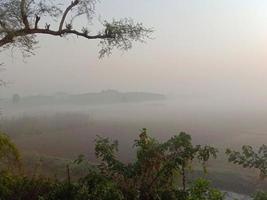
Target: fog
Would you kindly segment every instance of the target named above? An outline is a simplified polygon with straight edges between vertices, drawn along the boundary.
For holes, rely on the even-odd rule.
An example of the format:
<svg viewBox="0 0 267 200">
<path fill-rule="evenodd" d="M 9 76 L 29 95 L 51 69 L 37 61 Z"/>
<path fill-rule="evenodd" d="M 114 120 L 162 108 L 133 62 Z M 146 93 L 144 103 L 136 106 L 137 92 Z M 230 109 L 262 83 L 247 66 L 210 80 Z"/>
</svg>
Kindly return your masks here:
<svg viewBox="0 0 267 200">
<path fill-rule="evenodd" d="M 2 110 L 3 114 L 2 119 L 21 119 L 29 117 L 37 118 L 41 117 L 52 117 L 64 121 L 64 114 L 67 118 L 66 127 L 62 127 L 63 131 L 68 129 L 68 120 L 73 119 L 73 124 L 79 123 L 79 119 L 86 122 L 89 128 L 95 125 L 101 129 L 93 130 L 85 128 L 82 135 L 74 129 L 69 132 L 77 136 L 76 141 L 84 140 L 88 141 L 87 145 L 92 142 L 97 135 L 101 135 L 116 139 L 122 140 L 122 143 L 126 142 L 131 143 L 137 137 L 140 132 L 141 128 L 148 128 L 150 134 L 160 139 L 165 140 L 181 131 L 186 131 L 192 135 L 195 143 L 207 144 L 211 144 L 221 148 L 232 147 L 237 148 L 244 144 L 248 144 L 258 146 L 265 142 L 267 138 L 267 128 L 266 121 L 267 109 L 260 109 L 250 105 L 245 106 L 233 101 L 227 106 L 222 102 L 216 98 L 207 100 L 206 98 L 191 97 L 168 97 L 164 100 L 124 103 L 119 103 L 92 105 L 75 105 L 62 103 L 62 105 L 44 105 L 24 106 L 19 104 L 6 103 Z M 72 152 L 76 155 L 79 150 Z M 42 126 L 36 128 L 42 130 Z"/>
<path fill-rule="evenodd" d="M 138 132 L 139 128 L 146 127 L 161 137 L 166 137 L 178 131 L 187 131 L 195 135 L 204 142 L 231 143 L 240 142 L 258 144 L 265 138 L 267 126 L 265 126 L 267 102 L 266 77 L 266 67 L 267 3 L 263 1 L 232 1 L 228 0 L 217 2 L 211 0 L 199 1 L 195 0 L 185 1 L 171 0 L 167 3 L 159 0 L 150 1 L 110 0 L 97 5 L 97 17 L 103 19 L 119 18 L 127 16 L 154 28 L 153 40 L 149 40 L 144 44 L 135 44 L 130 52 L 121 52 L 115 51 L 111 57 L 99 60 L 97 41 L 87 41 L 83 39 L 72 38 L 64 39 L 49 37 L 39 37 L 40 42 L 34 56 L 27 58 L 22 58 L 17 50 L 1 52 L 1 62 L 5 63 L 6 70 L 0 74 L 3 80 L 10 82 L 7 86 L 1 88 L 1 98 L 11 98 L 13 94 L 18 94 L 23 97 L 29 95 L 50 95 L 60 92 L 75 94 L 100 91 L 104 89 L 116 89 L 120 91 L 157 92 L 167 96 L 167 101 L 156 103 L 145 103 L 90 106 L 50 106 L 33 108 L 2 104 L 3 117 L 26 115 L 30 114 L 37 115 L 41 113 L 70 112 L 86 113 L 92 118 L 125 123 L 134 123 L 134 126 L 124 131 Z M 200 137 L 205 135 L 212 135 L 217 137 Z M 98 26 L 98 20 L 93 23 Z"/>
<path fill-rule="evenodd" d="M 100 122 L 101 126 L 105 127 L 105 123 L 116 124 L 127 134 L 136 136 L 140 128 L 147 127 L 159 138 L 166 138 L 180 131 L 186 131 L 195 136 L 196 140 L 203 143 L 214 143 L 223 146 L 247 143 L 258 145 L 262 143 L 266 138 L 267 125 L 265 125 L 267 110 L 266 70 L 267 2 L 262 0 L 233 0 L 218 1 L 210 0 L 191 0 L 187 1 L 177 0 L 162 1 L 158 0 L 139 0 L 131 1 L 107 0 L 96 5 L 96 19 L 92 25 L 92 29 L 99 26 L 101 21 L 114 18 L 129 17 L 141 22 L 155 30 L 151 40 L 147 40 L 145 44 L 134 44 L 133 48 L 127 52 L 114 51 L 112 56 L 99 60 L 97 41 L 88 41 L 77 37 L 59 38 L 43 36 L 38 37 L 39 43 L 34 56 L 27 58 L 22 58 L 20 52 L 15 49 L 8 51 L 1 52 L 0 60 L 5 63 L 5 71 L 1 72 L 1 79 L 8 82 L 7 86 L 1 88 L 1 98 L 2 118 L 45 115 L 49 115 L 57 113 L 73 113 L 86 114 L 91 120 Z M 22 97 L 33 95 L 52 95 L 60 93 L 77 94 L 102 91 L 107 89 L 114 89 L 124 92 L 154 92 L 166 95 L 166 100 L 157 102 L 120 103 L 109 105 L 61 105 L 24 106 L 5 103 L 6 99 L 11 99 L 14 94 L 18 94 Z M 109 135 L 108 127 L 103 133 Z M 121 131 L 114 135 L 120 137 Z M 92 136 L 99 133 L 91 132 Z"/>
<path fill-rule="evenodd" d="M 67 39 L 42 36 L 37 38 L 41 41 L 35 51 L 36 55 L 29 58 L 21 58 L 20 53 L 16 50 L 1 52 L 0 60 L 5 63 L 6 72 L 1 73 L 1 78 L 11 83 L 6 87 L 1 89 L 1 96 L 8 97 L 16 93 L 23 95 L 48 94 L 59 92 L 77 93 L 99 91 L 103 89 L 117 89 L 121 91 L 138 91 L 157 92 L 169 95 L 196 95 L 205 98 L 208 102 L 219 101 L 219 106 L 230 107 L 240 104 L 251 107 L 265 107 L 267 94 L 265 87 L 266 83 L 266 68 L 267 2 L 260 0 L 253 1 L 245 0 L 234 1 L 228 0 L 217 2 L 210 0 L 199 1 L 195 0 L 183 1 L 171 0 L 167 2 L 158 0 L 148 1 L 137 0 L 131 1 L 108 0 L 98 4 L 96 16 L 102 20 L 123 17 L 130 17 L 154 29 L 153 39 L 148 41 L 144 44 L 135 44 L 130 52 L 121 52 L 115 51 L 112 56 L 102 60 L 98 60 L 98 50 L 97 41 L 89 41 L 71 36 Z M 99 21 L 95 20 L 94 25 L 99 26 Z"/>
</svg>

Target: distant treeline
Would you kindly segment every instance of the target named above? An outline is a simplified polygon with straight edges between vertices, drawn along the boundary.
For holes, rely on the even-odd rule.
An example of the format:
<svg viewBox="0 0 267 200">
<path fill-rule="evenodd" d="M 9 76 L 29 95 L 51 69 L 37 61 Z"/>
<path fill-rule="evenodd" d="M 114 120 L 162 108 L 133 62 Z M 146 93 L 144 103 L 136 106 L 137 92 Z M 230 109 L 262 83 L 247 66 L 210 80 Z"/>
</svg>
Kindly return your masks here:
<svg viewBox="0 0 267 200">
<path fill-rule="evenodd" d="M 83 105 L 87 105 L 94 104 L 92 105 L 103 104 L 124 103 L 150 101 L 159 100 L 163 100 L 167 97 L 161 94 L 141 92 L 121 92 L 114 90 L 103 90 L 102 92 L 96 93 L 72 94 L 60 93 L 53 95 L 48 96 L 42 95 L 31 96 L 21 97 L 17 94 L 13 95 L 12 100 L 6 101 L 14 104 L 29 105 L 53 105 L 64 104 Z"/>
</svg>

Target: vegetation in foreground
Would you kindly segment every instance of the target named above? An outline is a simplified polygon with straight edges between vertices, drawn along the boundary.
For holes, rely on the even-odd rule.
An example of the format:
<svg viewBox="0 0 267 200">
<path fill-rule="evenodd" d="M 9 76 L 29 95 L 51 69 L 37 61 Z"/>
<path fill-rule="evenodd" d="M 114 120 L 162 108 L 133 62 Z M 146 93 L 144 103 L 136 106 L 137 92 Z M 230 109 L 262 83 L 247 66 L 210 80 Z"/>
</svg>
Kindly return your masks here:
<svg viewBox="0 0 267 200">
<path fill-rule="evenodd" d="M 118 150 L 118 141 L 111 141 L 107 138 L 98 137 L 95 142 L 95 152 L 96 156 L 100 161 L 98 165 L 87 164 L 87 172 L 85 176 L 76 181 L 72 181 L 68 165 L 66 172 L 66 180 L 62 181 L 44 178 L 40 175 L 36 174 L 32 177 L 24 175 L 23 170 L 20 164 L 20 156 L 14 145 L 7 136 L 1 133 L 0 142 L 1 175 L 0 178 L 0 199 L 16 200 L 19 199 L 50 200 L 67 199 L 88 200 L 92 199 L 107 200 L 115 199 L 140 200 L 224 200 L 226 195 L 217 189 L 212 187 L 210 182 L 203 178 L 197 179 L 189 182 L 188 179 L 189 174 L 192 170 L 193 165 L 201 165 L 205 174 L 207 172 L 207 162 L 211 159 L 216 158 L 218 151 L 216 148 L 210 146 L 192 145 L 191 136 L 183 132 L 162 143 L 148 136 L 146 129 L 143 130 L 138 139 L 133 143 L 136 150 L 136 159 L 131 163 L 126 164 L 117 159 L 116 154 Z M 263 145 L 256 153 L 250 146 L 244 146 L 242 152 L 238 152 L 230 150 L 226 151 L 230 162 L 247 167 L 258 169 L 260 173 L 260 178 L 263 179 L 267 176 L 267 146 Z M 267 200 L 267 192 L 261 191 L 254 196 L 254 200 Z M 83 156 L 79 156 L 72 164 L 81 165 L 86 161 Z"/>
</svg>

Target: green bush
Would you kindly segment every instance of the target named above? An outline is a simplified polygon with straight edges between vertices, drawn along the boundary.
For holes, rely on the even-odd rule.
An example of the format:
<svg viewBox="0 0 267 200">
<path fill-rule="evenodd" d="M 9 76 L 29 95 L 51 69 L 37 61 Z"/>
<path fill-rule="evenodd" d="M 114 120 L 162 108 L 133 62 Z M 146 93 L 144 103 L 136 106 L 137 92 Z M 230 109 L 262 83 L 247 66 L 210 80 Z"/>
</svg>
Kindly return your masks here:
<svg viewBox="0 0 267 200">
<path fill-rule="evenodd" d="M 5 172 L 2 172 L 0 178 L 0 194 L 1 200 L 28 200 L 26 199 L 38 200 L 40 196 L 44 196 L 45 197 L 54 187 L 54 183 L 51 181 L 47 179 L 41 178 L 30 178 L 26 176 L 18 175 L 13 175 L 9 173 Z"/>
<path fill-rule="evenodd" d="M 218 190 L 210 187 L 210 182 L 204 179 L 198 179 L 189 187 L 188 191 L 188 195 L 186 199 L 187 200 L 223 200 L 224 198 L 224 194 Z"/>
<path fill-rule="evenodd" d="M 254 197 L 254 200 L 267 200 L 267 192 L 265 192 L 260 191 L 259 193 L 258 191 Z"/>
</svg>

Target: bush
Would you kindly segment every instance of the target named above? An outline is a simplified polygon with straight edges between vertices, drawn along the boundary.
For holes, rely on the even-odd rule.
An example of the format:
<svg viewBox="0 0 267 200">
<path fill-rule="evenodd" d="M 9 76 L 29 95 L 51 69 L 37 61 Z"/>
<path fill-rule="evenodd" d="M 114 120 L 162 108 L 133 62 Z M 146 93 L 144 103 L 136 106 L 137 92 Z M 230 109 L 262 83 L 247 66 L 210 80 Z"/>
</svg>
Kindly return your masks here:
<svg viewBox="0 0 267 200">
<path fill-rule="evenodd" d="M 267 200 L 267 192 L 265 192 L 260 191 L 259 193 L 258 191 L 254 197 L 254 200 Z"/>
<path fill-rule="evenodd" d="M 5 172 L 2 172 L 0 178 L 0 194 L 1 200 L 27 200 L 29 199 L 34 200 L 38 200 L 40 196 L 44 196 L 44 197 L 52 190 L 54 186 L 53 182 L 47 179 L 39 178 L 30 178 L 25 176 L 19 175 L 13 175 L 9 173 Z"/>
<path fill-rule="evenodd" d="M 198 179 L 189 187 L 188 191 L 188 195 L 186 199 L 187 200 L 223 200 L 224 198 L 224 194 L 218 190 L 210 187 L 210 182 L 204 179 Z"/>
<path fill-rule="evenodd" d="M 161 143 L 147 135 L 146 128 L 135 142 L 135 146 L 137 154 L 136 159 L 131 163 L 126 164 L 117 159 L 118 143 L 107 138 L 98 137 L 96 141 L 95 151 L 97 157 L 100 161 L 99 165 L 89 165 L 87 175 L 72 183 L 70 179 L 69 169 L 67 181 L 62 181 L 47 179 L 35 175 L 33 178 L 5 170 L 0 171 L 0 200 L 94 200 L 195 200 L 224 200 L 224 194 L 211 186 L 210 182 L 204 179 L 197 179 L 188 185 L 187 176 L 188 168 L 192 168 L 193 161 L 198 161 L 203 167 L 204 172 L 207 173 L 206 164 L 212 157 L 216 158 L 217 152 L 215 148 L 208 146 L 193 145 L 191 141 L 191 136 L 183 132 L 176 136 L 165 142 Z M 0 151 L 2 148 L 2 158 L 5 158 L 7 154 L 15 155 L 15 158 L 19 158 L 19 154 L 14 146 L 5 135 L 0 137 Z M 233 162 L 242 158 L 244 160 L 241 153 L 235 152 L 228 150 L 227 152 Z M 267 193 L 263 192 L 259 192 L 254 196 L 254 200 L 267 200 Z M 80 156 L 73 164 L 82 164 L 84 161 L 84 156 Z M 177 184 L 178 176 L 181 184 Z M 236 164 L 243 164 L 240 161 Z M 5 147 L 10 147 L 11 151 Z M 246 154 L 246 158 L 251 158 Z"/>
</svg>

